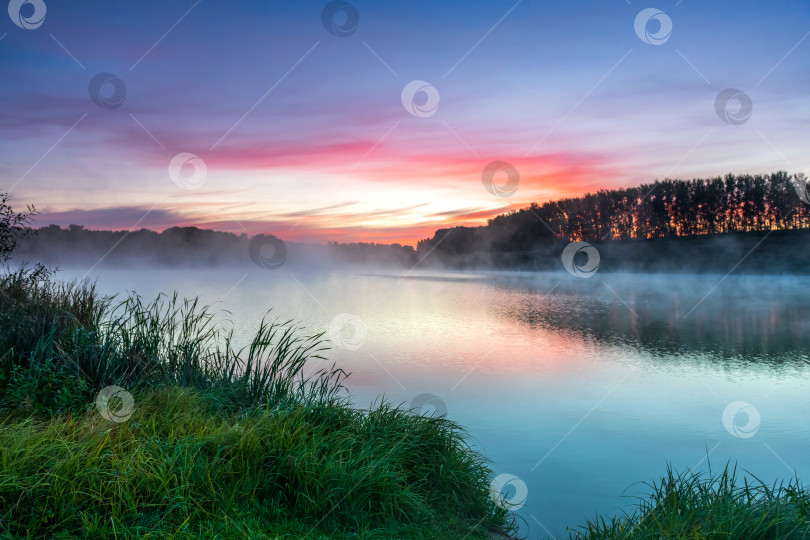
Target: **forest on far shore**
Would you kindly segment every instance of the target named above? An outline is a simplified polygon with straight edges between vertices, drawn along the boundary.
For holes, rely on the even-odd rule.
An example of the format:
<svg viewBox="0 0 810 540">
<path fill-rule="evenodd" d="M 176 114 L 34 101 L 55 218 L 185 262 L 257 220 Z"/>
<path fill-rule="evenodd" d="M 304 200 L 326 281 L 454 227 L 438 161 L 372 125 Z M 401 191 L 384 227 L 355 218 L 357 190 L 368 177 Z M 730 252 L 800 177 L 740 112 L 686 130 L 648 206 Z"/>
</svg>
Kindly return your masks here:
<svg viewBox="0 0 810 540">
<path fill-rule="evenodd" d="M 477 253 L 524 253 L 541 249 L 558 242 L 579 240 L 591 243 L 613 240 L 644 240 L 802 229 L 810 229 L 810 205 L 807 199 L 807 179 L 802 175 L 793 176 L 781 171 L 767 175 L 733 175 L 704 179 L 682 180 L 665 180 L 630 188 L 601 190 L 594 194 L 536 204 L 490 219 L 487 225 L 478 227 L 456 227 L 437 230 L 433 237 L 419 242 L 416 251 L 421 255 L 432 251 L 450 255 L 465 255 Z"/>
</svg>

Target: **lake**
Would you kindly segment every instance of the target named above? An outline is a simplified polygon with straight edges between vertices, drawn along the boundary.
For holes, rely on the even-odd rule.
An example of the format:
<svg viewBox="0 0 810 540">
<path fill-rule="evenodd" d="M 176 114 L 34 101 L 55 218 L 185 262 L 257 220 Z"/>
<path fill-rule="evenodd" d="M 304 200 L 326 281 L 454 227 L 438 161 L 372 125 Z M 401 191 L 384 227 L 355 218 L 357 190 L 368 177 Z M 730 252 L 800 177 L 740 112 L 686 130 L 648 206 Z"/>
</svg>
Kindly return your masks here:
<svg viewBox="0 0 810 540">
<path fill-rule="evenodd" d="M 502 492 L 519 507 L 523 533 L 532 538 L 567 536 L 566 527 L 577 527 L 598 513 L 612 514 L 633 504 L 632 497 L 647 492 L 643 484 L 662 476 L 668 463 L 679 470 L 721 469 L 729 460 L 767 482 L 810 475 L 810 355 L 810 278 L 761 276 L 748 277 L 596 274 L 591 279 L 577 279 L 567 274 L 356 271 L 317 272 L 283 268 L 269 272 L 255 267 L 219 269 L 95 269 L 98 289 L 109 294 L 132 289 L 147 298 L 172 290 L 216 305 L 235 326 L 236 340 L 245 343 L 269 308 L 273 317 L 298 320 L 311 332 L 330 331 L 338 345 L 325 355 L 352 374 L 346 382 L 358 407 L 366 407 L 382 395 L 391 402 L 417 407 L 424 413 L 442 412 L 468 429 L 473 444 L 490 458 L 495 475 L 515 475 Z M 84 275 L 86 268 L 62 270 L 62 278 Z"/>
</svg>

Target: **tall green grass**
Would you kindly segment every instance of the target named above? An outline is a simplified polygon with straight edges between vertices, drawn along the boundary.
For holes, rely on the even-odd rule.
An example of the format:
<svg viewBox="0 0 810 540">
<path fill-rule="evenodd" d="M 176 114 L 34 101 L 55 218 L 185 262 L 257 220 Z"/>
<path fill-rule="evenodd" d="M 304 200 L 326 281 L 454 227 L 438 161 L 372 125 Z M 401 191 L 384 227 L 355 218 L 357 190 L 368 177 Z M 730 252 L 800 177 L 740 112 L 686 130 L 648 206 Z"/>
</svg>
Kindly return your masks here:
<svg viewBox="0 0 810 540">
<path fill-rule="evenodd" d="M 151 533 L 154 537 L 179 533 L 193 537 L 213 535 L 253 538 L 288 534 L 290 538 L 352 537 L 352 533 L 371 538 L 482 538 L 489 527 L 504 526 L 507 518 L 488 499 L 488 471 L 483 460 L 469 450 L 456 425 L 446 419 L 414 416 L 384 405 L 365 412 L 335 404 L 296 406 L 289 404 L 271 411 L 257 407 L 246 414 L 224 415 L 214 399 L 201 392 L 169 387 L 135 394 L 136 408 L 127 422 L 112 425 L 97 414 L 59 416 L 49 420 L 32 419 L 0 425 L 0 509 L 6 517 L 0 524 L 0 534 L 47 536 L 60 532 L 92 537 Z"/>
<path fill-rule="evenodd" d="M 484 458 L 468 447 L 464 430 L 446 418 L 423 417 L 382 402 L 365 411 L 352 408 L 342 383 L 347 374 L 332 364 L 317 370 L 326 347 L 321 334 L 307 334 L 290 321 L 262 321 L 250 345 L 233 348 L 231 331 L 222 331 L 207 307 L 171 296 L 147 303 L 134 294 L 120 300 L 100 296 L 89 282 L 62 284 L 42 269 L 23 269 L 0 276 L 0 537 L 125 538 L 137 537 L 346 538 L 489 538 L 489 531 L 514 531 L 514 519 L 489 498 L 490 471 Z M 95 410 L 96 394 L 111 384 L 132 392 L 136 407 L 126 422 L 110 422 Z"/>
<path fill-rule="evenodd" d="M 620 516 L 608 517 L 597 517 L 575 534 L 575 538 L 595 540 L 628 539 L 632 540 L 687 539 L 756 539 L 760 540 L 801 539 L 810 538 L 810 494 L 796 479 L 787 484 L 779 483 L 769 485 L 755 478 L 749 480 L 747 476 L 738 476 L 736 468 L 727 464 L 721 473 L 676 472 L 670 467 L 661 479 L 648 485 L 650 492 L 646 497 L 640 498 L 634 511 Z"/>
<path fill-rule="evenodd" d="M 346 373 L 333 365 L 305 376 L 307 364 L 324 359 L 320 354 L 326 350 L 321 334 L 306 335 L 292 321 L 262 320 L 249 346 L 237 349 L 232 344 L 233 330 L 225 331 L 215 323 L 214 313 L 196 301 L 162 295 L 148 303 L 134 293 L 120 301 L 100 296 L 90 282 L 66 283 L 53 281 L 50 274 L 41 270 L 22 269 L 0 277 L 0 352 L 2 360 L 0 371 L 0 406 L 35 407 L 55 413 L 70 410 L 76 400 L 83 403 L 95 392 L 106 386 L 141 386 L 178 385 L 217 393 L 224 406 L 249 408 L 258 404 L 275 405 L 286 400 L 324 402 L 339 396 Z"/>
</svg>

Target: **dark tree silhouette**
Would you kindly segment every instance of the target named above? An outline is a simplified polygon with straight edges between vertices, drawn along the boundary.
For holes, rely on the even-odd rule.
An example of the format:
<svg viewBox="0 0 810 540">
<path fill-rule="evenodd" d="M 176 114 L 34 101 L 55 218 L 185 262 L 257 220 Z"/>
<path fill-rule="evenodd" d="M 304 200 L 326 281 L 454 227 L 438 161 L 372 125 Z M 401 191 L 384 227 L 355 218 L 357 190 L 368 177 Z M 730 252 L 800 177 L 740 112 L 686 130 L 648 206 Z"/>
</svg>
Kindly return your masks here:
<svg viewBox="0 0 810 540">
<path fill-rule="evenodd" d="M 21 240 L 31 235 L 32 231 L 28 224 L 36 211 L 33 206 L 28 206 L 25 212 L 15 212 L 8 203 L 11 198 L 7 193 L 0 194 L 0 262 L 5 262 L 9 260 Z"/>
<path fill-rule="evenodd" d="M 420 257 L 433 251 L 456 255 L 484 252 L 526 252 L 555 242 L 579 240 L 594 242 L 607 240 L 655 239 L 772 230 L 810 229 L 810 207 L 798 195 L 795 183 L 804 177 L 800 175 L 794 178 L 784 171 L 767 175 L 729 175 L 717 178 L 685 180 L 665 180 L 632 188 L 601 190 L 595 194 L 537 204 L 491 219 L 485 227 L 460 227 L 438 230 L 433 237 L 419 242 L 417 248 Z"/>
<path fill-rule="evenodd" d="M 118 265 L 130 265 L 134 264 L 171 266 L 194 265 L 228 265 L 253 264 L 249 256 L 250 239 L 247 235 L 189 227 L 173 227 L 160 232 L 144 229 L 130 231 L 90 230 L 76 224 L 63 228 L 53 224 L 37 229 L 34 237 L 19 248 L 18 254 L 20 259 L 60 265 L 93 265 L 99 263 Z M 290 261 L 319 263 L 338 262 L 349 264 L 375 264 L 409 266 L 415 263 L 415 251 L 411 246 L 359 243 L 346 244 L 330 242 L 325 246 L 321 245 L 285 242 L 290 251 Z"/>
</svg>

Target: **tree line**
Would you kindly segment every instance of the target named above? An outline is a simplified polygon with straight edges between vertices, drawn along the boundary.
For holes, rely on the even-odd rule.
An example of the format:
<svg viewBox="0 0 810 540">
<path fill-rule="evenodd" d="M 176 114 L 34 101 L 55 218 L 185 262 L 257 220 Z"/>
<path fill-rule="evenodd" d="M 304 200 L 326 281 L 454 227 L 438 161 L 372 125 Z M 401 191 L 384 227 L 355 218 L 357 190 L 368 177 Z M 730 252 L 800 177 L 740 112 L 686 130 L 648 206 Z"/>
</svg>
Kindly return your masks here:
<svg viewBox="0 0 810 540">
<path fill-rule="evenodd" d="M 18 247 L 15 258 L 21 262 L 37 261 L 55 265 L 91 265 L 97 262 L 115 265 L 144 264 L 166 266 L 205 265 L 219 266 L 253 264 L 249 255 L 250 236 L 244 233 L 236 234 L 193 227 L 172 227 L 160 232 L 144 229 L 130 231 L 92 230 L 74 224 L 65 228 L 53 224 L 28 231 L 32 233 Z M 391 244 L 330 242 L 324 245 L 283 241 L 289 259 L 284 264 L 372 264 L 410 266 L 415 262 L 415 250 L 410 246 Z M 4 232 L 0 226 L 0 241 Z"/>
<path fill-rule="evenodd" d="M 433 237 L 418 242 L 417 251 L 422 257 L 435 250 L 442 253 L 465 254 L 480 252 L 509 252 L 528 251 L 557 242 L 671 238 L 758 231 L 802 229 L 810 228 L 810 205 L 801 199 L 808 182 L 803 175 L 792 176 L 782 171 L 766 175 L 727 175 L 723 177 L 687 180 L 664 180 L 629 188 L 601 190 L 593 194 L 536 204 L 490 219 L 487 225 L 479 227 L 459 227 L 438 230 Z"/>
</svg>

